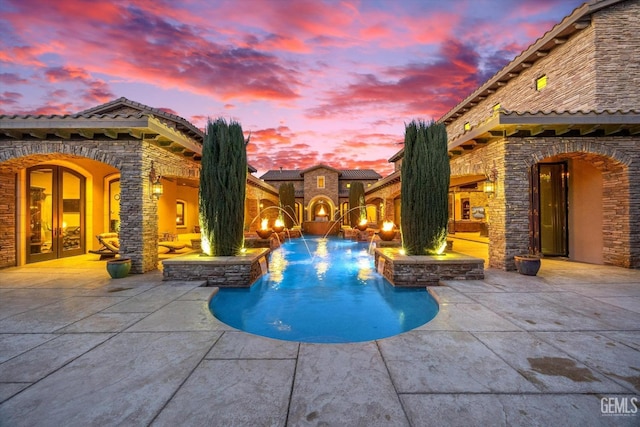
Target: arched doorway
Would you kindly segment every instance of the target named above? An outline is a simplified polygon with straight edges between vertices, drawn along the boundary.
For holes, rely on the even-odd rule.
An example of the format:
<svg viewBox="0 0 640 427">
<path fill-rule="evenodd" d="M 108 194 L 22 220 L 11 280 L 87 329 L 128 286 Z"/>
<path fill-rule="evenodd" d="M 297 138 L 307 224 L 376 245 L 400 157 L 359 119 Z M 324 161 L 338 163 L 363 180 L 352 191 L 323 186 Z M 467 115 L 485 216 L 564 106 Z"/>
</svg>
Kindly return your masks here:
<svg viewBox="0 0 640 427">
<path fill-rule="evenodd" d="M 63 166 L 45 164 L 27 168 L 28 205 L 28 231 L 26 235 L 27 263 L 35 262 L 83 254 L 85 249 L 85 177 L 76 172 Z"/>
<path fill-rule="evenodd" d="M 332 201 L 328 197 L 317 196 L 310 201 L 309 206 L 309 211 L 308 220 L 313 221 L 324 222 L 333 220 L 334 209 L 334 205 Z"/>
</svg>

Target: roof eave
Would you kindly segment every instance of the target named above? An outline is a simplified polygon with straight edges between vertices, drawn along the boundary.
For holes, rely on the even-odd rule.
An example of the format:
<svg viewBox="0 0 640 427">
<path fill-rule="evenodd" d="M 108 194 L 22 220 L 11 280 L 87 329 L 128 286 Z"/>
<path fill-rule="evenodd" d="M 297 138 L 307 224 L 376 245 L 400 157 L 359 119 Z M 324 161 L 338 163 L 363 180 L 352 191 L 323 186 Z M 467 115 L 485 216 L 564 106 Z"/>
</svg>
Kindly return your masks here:
<svg viewBox="0 0 640 427">
<path fill-rule="evenodd" d="M 586 3 L 578 7 L 570 14 L 499 71 L 490 79 L 482 85 L 438 120 L 443 123 L 456 118 L 464 112 L 459 110 L 474 108 L 470 105 L 480 97 L 485 96 L 503 85 L 518 74 L 521 68 L 524 68 L 539 59 L 555 45 L 555 40 L 571 35 L 586 27 L 586 18 L 595 12 L 626 0 L 605 0 L 597 2 Z"/>
</svg>

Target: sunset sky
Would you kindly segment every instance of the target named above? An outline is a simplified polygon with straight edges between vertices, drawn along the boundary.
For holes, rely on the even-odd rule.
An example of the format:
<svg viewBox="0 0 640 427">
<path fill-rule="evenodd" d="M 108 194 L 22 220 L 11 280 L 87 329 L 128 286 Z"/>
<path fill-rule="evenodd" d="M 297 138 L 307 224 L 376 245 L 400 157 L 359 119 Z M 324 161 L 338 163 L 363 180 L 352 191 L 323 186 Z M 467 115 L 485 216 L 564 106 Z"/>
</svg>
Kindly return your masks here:
<svg viewBox="0 0 640 427">
<path fill-rule="evenodd" d="M 0 5 L 0 114 L 70 114 L 122 97 L 177 114 L 203 129 L 208 117 L 239 120 L 246 134 L 252 133 L 247 156 L 260 175 L 270 169 L 302 169 L 322 162 L 339 169 L 372 168 L 385 176 L 393 170 L 387 159 L 401 148 L 405 124 L 413 119 L 438 119 L 584 1 L 578 0 L 347 0 L 343 1 L 297 0 L 180 0 L 95 1 L 91 0 L 1 0 Z"/>
</svg>

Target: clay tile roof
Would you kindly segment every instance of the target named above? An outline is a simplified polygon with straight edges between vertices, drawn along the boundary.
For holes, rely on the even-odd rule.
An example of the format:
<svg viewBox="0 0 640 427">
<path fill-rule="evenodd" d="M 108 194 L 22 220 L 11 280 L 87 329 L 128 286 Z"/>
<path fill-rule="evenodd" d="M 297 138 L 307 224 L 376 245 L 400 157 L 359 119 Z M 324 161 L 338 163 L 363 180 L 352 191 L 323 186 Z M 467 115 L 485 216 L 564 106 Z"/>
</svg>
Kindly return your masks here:
<svg viewBox="0 0 640 427">
<path fill-rule="evenodd" d="M 187 120 L 181 117 L 156 108 L 121 97 L 115 100 L 79 112 L 76 116 L 91 116 L 113 112 L 117 114 L 119 109 L 123 107 L 128 107 L 134 110 L 139 110 L 141 114 L 150 114 L 176 123 L 178 130 L 188 134 L 195 139 L 202 142 L 204 133 Z"/>
<path fill-rule="evenodd" d="M 342 174 L 341 178 L 344 180 L 377 180 L 383 177 L 372 169 L 349 169 L 347 170 L 341 170 Z"/>
<path fill-rule="evenodd" d="M 270 170 L 260 177 L 262 179 L 266 181 L 286 181 L 303 180 L 303 174 L 321 167 L 338 172 L 342 180 L 377 180 L 383 177 L 372 169 L 349 169 L 339 170 L 323 165 L 316 165 L 316 166 L 303 170 Z"/>
<path fill-rule="evenodd" d="M 266 181 L 273 180 L 281 180 L 288 181 L 299 180 L 303 180 L 300 170 L 269 170 L 259 178 Z"/>
</svg>

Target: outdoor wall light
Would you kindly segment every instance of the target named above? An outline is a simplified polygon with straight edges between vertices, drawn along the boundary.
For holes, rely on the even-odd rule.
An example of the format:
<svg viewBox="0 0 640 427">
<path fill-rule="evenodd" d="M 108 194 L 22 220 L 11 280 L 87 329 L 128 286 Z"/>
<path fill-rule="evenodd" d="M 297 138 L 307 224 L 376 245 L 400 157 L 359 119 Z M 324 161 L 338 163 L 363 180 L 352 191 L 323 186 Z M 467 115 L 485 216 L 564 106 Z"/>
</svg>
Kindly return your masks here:
<svg viewBox="0 0 640 427">
<path fill-rule="evenodd" d="M 494 196 L 496 189 L 496 182 L 498 173 L 494 163 L 493 168 L 486 173 L 487 177 L 483 184 L 483 191 L 489 196 Z"/>
<path fill-rule="evenodd" d="M 163 185 L 161 182 L 161 176 L 156 173 L 153 160 L 151 164 L 151 169 L 149 174 L 149 178 L 151 185 L 151 195 L 157 200 L 162 196 L 163 192 Z"/>
</svg>

